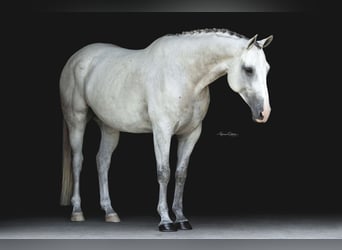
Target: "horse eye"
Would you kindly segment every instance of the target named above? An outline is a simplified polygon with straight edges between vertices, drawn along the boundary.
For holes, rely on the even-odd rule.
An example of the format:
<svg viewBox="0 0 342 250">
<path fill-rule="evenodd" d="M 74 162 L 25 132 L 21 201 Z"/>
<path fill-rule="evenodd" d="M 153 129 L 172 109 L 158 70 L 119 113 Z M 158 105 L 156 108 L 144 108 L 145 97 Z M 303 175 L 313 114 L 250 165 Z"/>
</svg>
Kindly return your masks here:
<svg viewBox="0 0 342 250">
<path fill-rule="evenodd" d="M 247 75 L 253 75 L 254 71 L 255 70 L 251 67 L 248 67 L 244 66 L 243 69 Z"/>
</svg>

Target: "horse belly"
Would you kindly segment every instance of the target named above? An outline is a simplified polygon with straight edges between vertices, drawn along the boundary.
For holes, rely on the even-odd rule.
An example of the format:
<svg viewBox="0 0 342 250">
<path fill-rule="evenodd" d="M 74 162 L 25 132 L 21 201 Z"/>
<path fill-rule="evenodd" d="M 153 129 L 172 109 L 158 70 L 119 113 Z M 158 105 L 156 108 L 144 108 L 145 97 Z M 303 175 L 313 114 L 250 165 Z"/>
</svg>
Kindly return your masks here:
<svg viewBox="0 0 342 250">
<path fill-rule="evenodd" d="M 138 133 L 145 133 L 152 132 L 152 128 L 151 123 L 148 116 L 147 109 L 143 106 L 140 107 L 136 106 L 125 107 L 122 103 L 111 103 L 111 105 L 106 105 L 105 102 L 103 104 L 91 105 L 90 106 L 98 118 L 104 123 L 108 126 L 115 129 L 123 132 Z"/>
<path fill-rule="evenodd" d="M 151 123 L 148 118 L 148 117 L 143 114 L 147 114 L 146 111 L 141 108 L 131 109 L 130 110 L 126 109 L 118 109 L 118 107 L 107 107 L 106 111 L 99 111 L 96 115 L 108 126 L 116 129 L 123 132 L 136 133 L 147 133 L 152 132 L 152 128 Z"/>
<path fill-rule="evenodd" d="M 97 117 L 99 119 L 108 126 L 123 132 L 138 133 L 147 133 L 152 131 L 152 127 L 148 112 L 147 105 L 141 87 L 139 88 L 136 83 L 133 84 L 127 83 L 113 83 L 109 84 L 103 83 L 97 83 L 97 84 L 87 88 L 87 102 Z"/>
</svg>

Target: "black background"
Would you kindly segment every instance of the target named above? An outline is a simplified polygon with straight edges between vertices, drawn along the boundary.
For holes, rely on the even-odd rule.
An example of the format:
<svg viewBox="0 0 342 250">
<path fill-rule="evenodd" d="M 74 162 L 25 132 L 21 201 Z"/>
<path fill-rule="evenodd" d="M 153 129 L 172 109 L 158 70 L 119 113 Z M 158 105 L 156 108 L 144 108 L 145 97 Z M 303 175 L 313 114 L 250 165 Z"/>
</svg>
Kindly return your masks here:
<svg viewBox="0 0 342 250">
<path fill-rule="evenodd" d="M 340 102 L 337 96 L 338 83 L 335 76 L 339 73 L 337 65 L 333 62 L 340 44 L 334 35 L 333 16 L 327 17 L 317 12 L 277 13 L 73 13 L 34 12 L 12 17 L 9 21 L 13 21 L 4 42 L 8 44 L 3 51 L 9 66 L 2 74 L 6 76 L 4 84 L 7 88 L 2 92 L 3 110 L 3 143 L 7 147 L 2 155 L 1 194 L 2 214 L 9 215 L 61 214 L 69 216 L 70 208 L 59 207 L 61 176 L 62 115 L 60 107 L 58 82 L 60 73 L 67 59 L 82 46 L 95 42 L 107 42 L 134 49 L 143 48 L 162 35 L 200 28 L 227 28 L 250 37 L 258 33 L 261 39 L 273 33 L 275 41 L 264 51 L 271 66 L 268 82 L 272 112 L 268 123 L 262 125 L 252 122 L 249 109 L 239 96 L 230 90 L 224 76 L 211 85 L 211 103 L 205 120 L 201 137 L 192 155 L 184 200 L 185 214 L 226 215 L 239 212 L 260 213 L 333 213 L 341 211 L 341 181 L 339 153 L 340 136 L 339 108 Z M 158 187 L 151 134 L 130 134 L 122 133 L 118 147 L 113 156 L 110 174 L 110 191 L 114 209 L 120 214 L 134 214 L 155 215 L 158 196 Z M 84 165 L 81 177 L 81 193 L 83 210 L 87 214 L 100 212 L 95 156 L 99 145 L 100 133 L 94 122 L 89 122 L 84 142 Z M 173 140 L 170 163 L 174 171 L 176 161 L 176 140 Z M 238 133 L 239 137 L 221 137 L 216 134 L 221 131 Z M 169 187 L 170 206 L 174 183 L 171 179 Z"/>
</svg>

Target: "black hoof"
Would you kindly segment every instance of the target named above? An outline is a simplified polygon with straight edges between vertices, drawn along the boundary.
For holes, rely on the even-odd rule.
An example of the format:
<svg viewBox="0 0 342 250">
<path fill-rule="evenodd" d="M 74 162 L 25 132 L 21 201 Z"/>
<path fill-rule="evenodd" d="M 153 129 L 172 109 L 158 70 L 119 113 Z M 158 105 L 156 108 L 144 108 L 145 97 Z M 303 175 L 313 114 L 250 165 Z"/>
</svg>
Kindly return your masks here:
<svg viewBox="0 0 342 250">
<path fill-rule="evenodd" d="M 185 221 L 183 222 L 179 222 L 175 223 L 176 228 L 182 230 L 191 230 L 192 228 L 191 223 L 190 225 L 189 221 Z"/>
<path fill-rule="evenodd" d="M 163 224 L 159 225 L 159 231 L 164 232 L 173 232 L 177 231 L 177 227 L 172 223 L 165 223 L 167 224 Z"/>
</svg>

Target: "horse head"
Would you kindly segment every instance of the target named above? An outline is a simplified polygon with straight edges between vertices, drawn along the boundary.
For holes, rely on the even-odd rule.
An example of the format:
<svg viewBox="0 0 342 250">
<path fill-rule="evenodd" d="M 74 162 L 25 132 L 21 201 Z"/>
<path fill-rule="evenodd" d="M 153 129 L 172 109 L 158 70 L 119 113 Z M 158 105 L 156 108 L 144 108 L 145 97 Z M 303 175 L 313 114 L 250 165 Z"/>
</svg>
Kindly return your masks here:
<svg viewBox="0 0 342 250">
<path fill-rule="evenodd" d="M 267 121 L 271 111 L 271 108 L 269 102 L 269 98 L 266 79 L 270 67 L 266 60 L 266 58 L 263 49 L 269 45 L 273 39 L 273 35 L 261 40 L 257 41 L 257 34 L 253 38 L 249 39 L 246 45 L 243 49 L 240 55 L 235 58 L 228 71 L 228 81 L 229 85 L 233 91 L 237 92 L 248 105 L 250 107 L 252 114 L 252 119 L 257 122 L 262 123 Z"/>
</svg>

